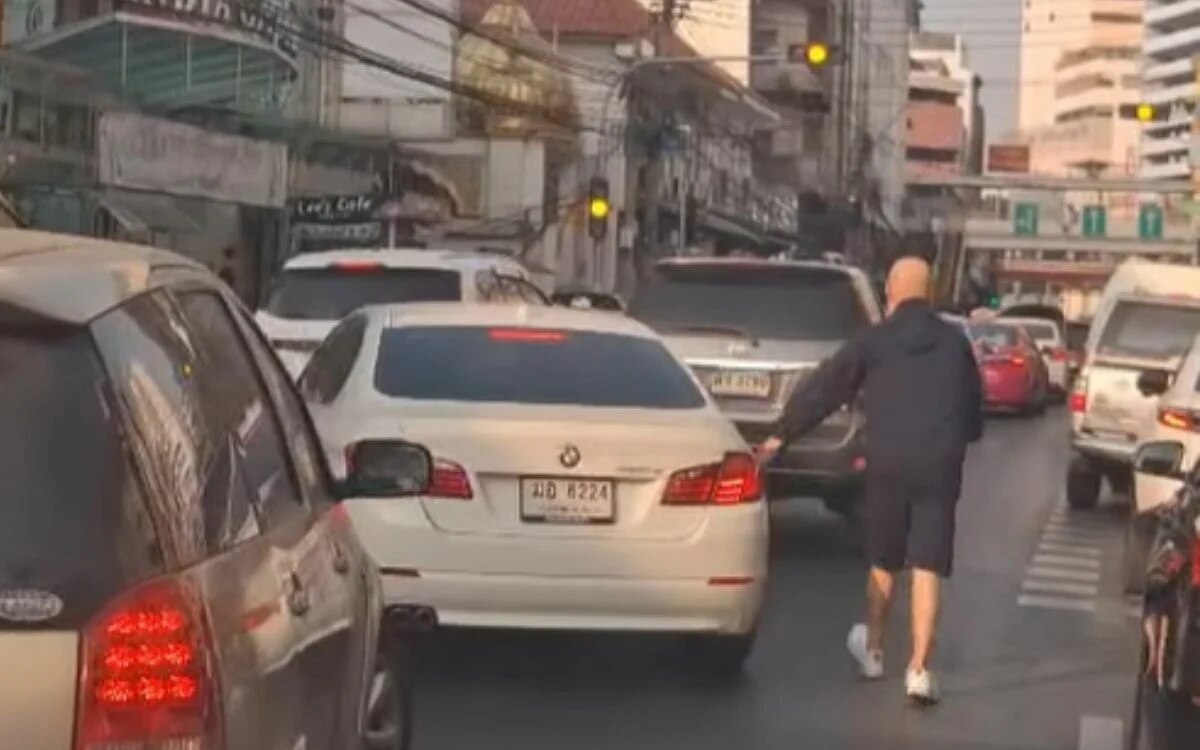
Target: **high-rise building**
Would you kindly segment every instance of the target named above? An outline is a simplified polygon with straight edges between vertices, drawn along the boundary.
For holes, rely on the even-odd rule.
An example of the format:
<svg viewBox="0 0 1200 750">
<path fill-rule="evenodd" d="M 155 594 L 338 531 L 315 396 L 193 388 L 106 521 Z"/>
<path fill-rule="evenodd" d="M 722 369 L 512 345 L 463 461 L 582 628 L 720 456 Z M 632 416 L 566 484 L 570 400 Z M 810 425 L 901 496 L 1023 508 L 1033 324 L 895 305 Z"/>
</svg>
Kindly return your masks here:
<svg viewBox="0 0 1200 750">
<path fill-rule="evenodd" d="M 1200 51 L 1200 0 L 1146 0 L 1144 17 L 1145 33 L 1143 45 L 1142 98 L 1165 111 L 1167 119 L 1143 126 L 1140 148 L 1140 174 L 1145 177 L 1163 179 L 1191 177 L 1189 156 L 1193 110 L 1196 100 L 1196 74 L 1193 60 Z"/>
</svg>

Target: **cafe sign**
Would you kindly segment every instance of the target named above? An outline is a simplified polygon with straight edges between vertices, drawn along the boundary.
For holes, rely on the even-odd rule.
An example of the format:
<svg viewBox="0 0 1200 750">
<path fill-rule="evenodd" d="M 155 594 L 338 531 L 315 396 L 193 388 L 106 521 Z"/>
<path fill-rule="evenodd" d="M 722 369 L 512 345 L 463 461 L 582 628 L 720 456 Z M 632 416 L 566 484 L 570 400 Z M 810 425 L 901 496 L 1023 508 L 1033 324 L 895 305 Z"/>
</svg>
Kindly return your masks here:
<svg viewBox="0 0 1200 750">
<path fill-rule="evenodd" d="M 252 38 L 274 48 L 290 61 L 297 57 L 298 47 L 297 31 L 300 19 L 295 3 L 291 0 L 260 0 L 256 2 L 246 2 L 239 0 L 116 0 L 116 10 L 148 16 L 164 17 L 205 26 L 219 26 L 232 33 Z"/>
</svg>

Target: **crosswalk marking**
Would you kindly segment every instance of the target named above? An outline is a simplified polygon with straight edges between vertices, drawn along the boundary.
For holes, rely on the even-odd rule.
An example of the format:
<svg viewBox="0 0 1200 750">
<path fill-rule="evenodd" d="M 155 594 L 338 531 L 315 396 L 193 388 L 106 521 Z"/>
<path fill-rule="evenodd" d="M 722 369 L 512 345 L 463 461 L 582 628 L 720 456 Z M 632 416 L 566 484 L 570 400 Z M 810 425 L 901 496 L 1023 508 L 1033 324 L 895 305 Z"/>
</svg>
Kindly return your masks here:
<svg viewBox="0 0 1200 750">
<path fill-rule="evenodd" d="M 1078 750 L 1119 750 L 1123 747 L 1125 730 L 1123 720 L 1112 717 L 1082 716 L 1080 720 Z"/>
<path fill-rule="evenodd" d="M 1094 585 L 1050 580 L 1026 579 L 1022 584 L 1022 590 L 1046 593 L 1070 594 L 1085 597 L 1095 596 L 1098 592 L 1098 587 Z"/>
<path fill-rule="evenodd" d="M 1091 613 L 1096 611 L 1100 587 L 1102 563 L 1102 545 L 1105 539 L 1104 529 L 1096 524 L 1093 518 L 1073 515 L 1061 503 L 1051 513 L 1044 525 L 1035 551 L 1026 570 L 1017 599 L 1018 606 L 1072 612 Z"/>
<path fill-rule="evenodd" d="M 1040 566 L 1033 566 L 1027 569 L 1027 578 L 1044 578 L 1091 582 L 1100 582 L 1100 571 L 1055 568 Z"/>
<path fill-rule="evenodd" d="M 1018 606 L 1090 612 L 1095 611 L 1095 601 L 1088 599 L 1083 599 L 1075 597 L 1022 594 L 1018 598 Z"/>
<path fill-rule="evenodd" d="M 1062 566 L 1076 568 L 1081 568 L 1100 569 L 1100 560 L 1090 557 L 1076 557 L 1061 555 L 1039 554 L 1032 559 L 1035 566 Z"/>
</svg>

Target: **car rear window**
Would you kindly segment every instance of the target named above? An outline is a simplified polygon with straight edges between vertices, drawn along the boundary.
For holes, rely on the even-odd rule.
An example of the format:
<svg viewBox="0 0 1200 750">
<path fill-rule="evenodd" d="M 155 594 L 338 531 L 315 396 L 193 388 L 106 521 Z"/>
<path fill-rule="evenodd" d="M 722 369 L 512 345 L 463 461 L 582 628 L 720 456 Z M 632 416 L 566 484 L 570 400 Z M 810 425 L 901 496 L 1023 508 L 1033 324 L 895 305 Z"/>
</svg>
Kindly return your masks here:
<svg viewBox="0 0 1200 750">
<path fill-rule="evenodd" d="M 656 340 L 600 332 L 464 327 L 415 327 L 384 330 L 375 372 L 375 388 L 385 395 L 407 399 L 672 409 L 693 409 L 705 405 L 705 399 L 684 367 Z"/>
<path fill-rule="evenodd" d="M 0 445 L 0 588 L 48 592 L 63 601 L 62 615 L 46 623 L 47 628 L 79 627 L 119 590 L 159 568 L 158 551 L 127 456 L 102 367 L 87 328 L 42 321 L 14 308 L 0 305 Z M 20 626 L 0 617 L 0 629 Z"/>
<path fill-rule="evenodd" d="M 338 320 L 354 310 L 367 305 L 418 302 L 461 301 L 461 275 L 457 271 L 442 269 L 389 268 L 372 264 L 348 264 L 323 268 L 284 270 L 264 309 L 274 316 L 289 319 L 314 320 Z"/>
<path fill-rule="evenodd" d="M 972 339 L 979 344 L 998 348 L 1009 347 L 1015 347 L 1020 343 L 1017 329 L 1011 325 L 991 324 L 972 324 L 970 330 Z"/>
<path fill-rule="evenodd" d="M 1131 301 L 1121 301 L 1114 309 L 1105 326 L 1098 345 L 1098 355 L 1165 360 L 1180 356 L 1189 350 L 1200 328 L 1200 308 Z"/>
<path fill-rule="evenodd" d="M 1022 323 L 1022 325 L 1032 338 L 1039 342 L 1050 341 L 1057 341 L 1059 337 L 1057 330 L 1052 324 L 1046 323 Z"/>
<path fill-rule="evenodd" d="M 1081 323 L 1068 323 L 1066 329 L 1067 346 L 1072 350 L 1081 350 L 1085 348 L 1089 330 L 1088 325 Z"/>
<path fill-rule="evenodd" d="M 698 264 L 661 267 L 652 279 L 640 285 L 629 306 L 630 314 L 665 334 L 703 328 L 731 328 L 765 339 L 816 341 L 839 341 L 847 339 L 871 322 L 851 277 L 843 271 L 835 269 L 760 265 Z"/>
</svg>

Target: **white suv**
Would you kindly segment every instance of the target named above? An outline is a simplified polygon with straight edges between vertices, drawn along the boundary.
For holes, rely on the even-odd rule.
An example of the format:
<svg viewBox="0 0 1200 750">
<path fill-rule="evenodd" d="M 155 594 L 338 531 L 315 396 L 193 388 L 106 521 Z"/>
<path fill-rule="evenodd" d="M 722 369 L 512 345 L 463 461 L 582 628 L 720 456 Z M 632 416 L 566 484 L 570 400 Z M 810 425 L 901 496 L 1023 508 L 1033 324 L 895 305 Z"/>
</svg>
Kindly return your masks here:
<svg viewBox="0 0 1200 750">
<path fill-rule="evenodd" d="M 442 301 L 549 304 L 548 298 L 532 281 L 527 270 L 517 261 L 499 254 L 413 249 L 359 249 L 300 254 L 286 262 L 264 307 L 257 312 L 256 321 L 269 338 L 293 377 L 299 376 L 310 357 L 331 330 L 345 315 L 362 306 L 397 303 Z"/>
</svg>

